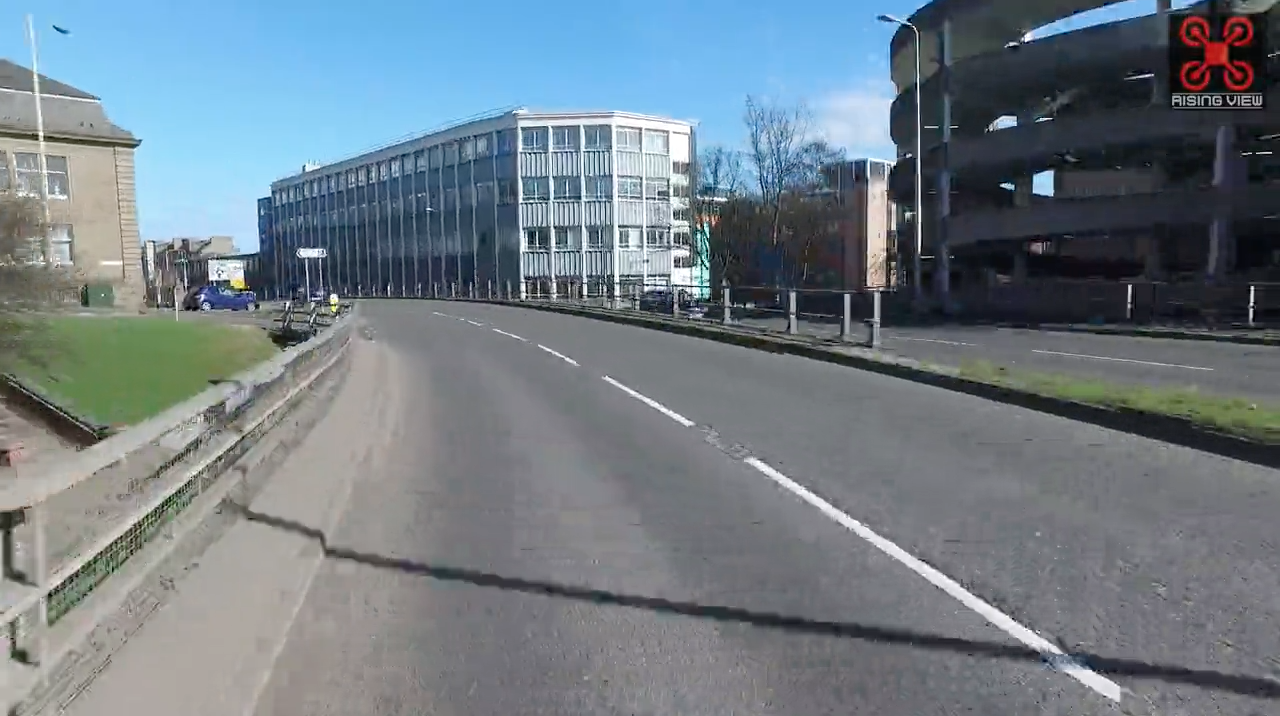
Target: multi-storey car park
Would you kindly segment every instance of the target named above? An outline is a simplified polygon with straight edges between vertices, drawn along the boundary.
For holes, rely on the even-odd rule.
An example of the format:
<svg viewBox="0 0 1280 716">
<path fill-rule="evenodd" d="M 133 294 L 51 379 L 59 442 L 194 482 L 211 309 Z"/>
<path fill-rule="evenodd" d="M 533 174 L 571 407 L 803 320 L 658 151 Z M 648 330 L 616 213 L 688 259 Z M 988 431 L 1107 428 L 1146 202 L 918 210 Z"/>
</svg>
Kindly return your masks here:
<svg viewBox="0 0 1280 716">
<path fill-rule="evenodd" d="M 1169 0 L 1153 0 L 1153 14 L 1031 40 L 1036 29 L 1079 13 L 1113 4 L 1108 0 L 934 0 L 907 19 L 920 33 L 924 207 L 924 257 L 938 256 L 930 272 L 944 291 L 952 280 L 973 281 L 993 269 L 1019 280 L 1031 269 L 1042 274 L 1164 278 L 1189 273 L 1218 279 L 1234 271 L 1256 271 L 1279 263 L 1280 160 L 1272 153 L 1280 136 L 1280 92 L 1268 86 L 1266 110 L 1172 110 L 1167 99 Z M 904 24 L 891 40 L 892 78 L 899 92 L 891 111 L 891 134 L 900 154 L 891 179 L 893 197 L 903 206 L 913 205 L 916 133 L 915 32 Z M 1274 0 L 1237 0 L 1225 4 L 1228 10 L 1271 14 L 1269 47 L 1280 50 Z M 1033 193 L 1032 175 L 1053 171 L 1053 197 Z M 901 255 L 912 256 L 913 230 L 899 231 Z"/>
<path fill-rule="evenodd" d="M 690 244 L 689 181 L 694 138 L 690 123 L 626 112 L 534 113 L 521 109 L 479 118 L 325 166 L 307 165 L 301 173 L 273 183 L 270 196 L 259 200 L 260 242 L 268 293 L 292 291 L 307 282 L 307 267 L 295 255 L 298 248 L 324 248 L 328 255 L 310 266 L 311 286 L 322 283 L 347 295 L 384 296 L 520 292 L 524 295 L 610 294 L 628 285 L 667 286 L 672 273 L 673 257 Z"/>
</svg>

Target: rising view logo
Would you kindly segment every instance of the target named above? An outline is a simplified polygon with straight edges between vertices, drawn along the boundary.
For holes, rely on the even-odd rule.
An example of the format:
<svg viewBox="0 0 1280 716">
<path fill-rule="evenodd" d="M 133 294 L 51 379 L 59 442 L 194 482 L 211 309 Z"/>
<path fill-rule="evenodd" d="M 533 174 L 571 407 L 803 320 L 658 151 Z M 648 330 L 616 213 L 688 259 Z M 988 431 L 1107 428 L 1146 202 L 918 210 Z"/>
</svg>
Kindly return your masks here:
<svg viewBox="0 0 1280 716">
<path fill-rule="evenodd" d="M 1169 30 L 1169 75 L 1171 79 L 1171 106 L 1180 109 L 1263 109 L 1265 96 L 1262 92 L 1267 53 L 1266 14 L 1177 13 L 1172 15 Z"/>
<path fill-rule="evenodd" d="M 1180 29 L 1180 38 L 1186 47 L 1198 47 L 1203 49 L 1203 59 L 1184 62 L 1179 74 L 1182 86 L 1188 92 L 1202 92 L 1210 85 L 1215 69 L 1221 69 L 1221 81 L 1229 91 L 1244 92 L 1252 87 L 1255 76 L 1254 69 L 1248 61 L 1231 59 L 1231 47 L 1248 47 L 1254 39 L 1254 24 L 1247 16 L 1234 16 L 1227 19 L 1222 27 L 1222 40 L 1212 40 L 1209 21 L 1204 16 L 1192 15 L 1183 19 Z"/>
</svg>

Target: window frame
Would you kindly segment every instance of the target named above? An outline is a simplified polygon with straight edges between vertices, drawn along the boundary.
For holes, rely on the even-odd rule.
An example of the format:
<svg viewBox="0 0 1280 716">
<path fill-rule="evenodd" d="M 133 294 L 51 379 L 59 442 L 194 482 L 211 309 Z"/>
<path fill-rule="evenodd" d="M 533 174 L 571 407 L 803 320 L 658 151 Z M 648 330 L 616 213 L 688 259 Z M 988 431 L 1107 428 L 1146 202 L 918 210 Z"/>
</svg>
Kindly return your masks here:
<svg viewBox="0 0 1280 716">
<path fill-rule="evenodd" d="M 549 177 L 521 177 L 520 198 L 522 202 L 545 202 L 551 200 L 550 185 Z M 534 189 L 531 193 L 529 182 L 534 182 Z"/>
<path fill-rule="evenodd" d="M 563 175 L 552 177 L 551 183 L 551 196 L 554 201 L 581 201 L 583 196 L 583 183 L 581 175 Z M 561 182 L 572 182 L 571 190 L 565 191 L 562 195 L 561 188 Z"/>
<path fill-rule="evenodd" d="M 643 200 L 644 196 L 644 178 L 640 176 L 618 176 L 616 193 L 618 199 L 639 200 Z M 634 192 L 629 189 L 634 185 Z"/>
<path fill-rule="evenodd" d="M 542 252 L 551 250 L 551 243 L 552 239 L 551 234 L 550 227 L 526 227 L 523 232 L 522 240 L 525 251 L 533 251 Z M 537 241 L 531 241 L 531 237 L 543 237 Z"/>
<path fill-rule="evenodd" d="M 519 147 L 521 152 L 530 152 L 543 153 L 548 151 L 549 143 L 549 127 L 545 126 L 520 127 Z"/>
</svg>

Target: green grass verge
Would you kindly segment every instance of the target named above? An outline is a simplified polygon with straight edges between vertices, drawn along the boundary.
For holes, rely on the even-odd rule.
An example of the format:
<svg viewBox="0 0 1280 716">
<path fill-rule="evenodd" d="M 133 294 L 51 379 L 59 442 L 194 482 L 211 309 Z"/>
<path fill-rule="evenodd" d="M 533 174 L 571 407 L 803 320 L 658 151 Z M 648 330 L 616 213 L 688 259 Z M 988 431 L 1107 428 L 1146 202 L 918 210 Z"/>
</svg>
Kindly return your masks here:
<svg viewBox="0 0 1280 716">
<path fill-rule="evenodd" d="M 38 366 L 30 362 L 16 365 L 13 372 L 28 385 L 42 392 L 47 398 L 80 417 L 101 425 L 120 426 L 138 423 L 209 388 L 212 380 L 229 378 L 279 352 L 261 328 L 200 321 L 178 321 L 156 317 L 63 317 L 47 318 L 48 357 Z"/>
<path fill-rule="evenodd" d="M 1263 442 L 1280 444 L 1280 408 L 1261 404 L 1247 399 L 1208 395 L 1191 388 L 1158 388 L 1117 384 L 1062 375 L 1014 371 L 985 362 L 973 362 L 961 366 L 960 373 L 962 377 L 987 383 L 1024 390 L 1051 397 L 1110 408 L 1125 408 L 1184 418 L 1211 429 Z"/>
</svg>

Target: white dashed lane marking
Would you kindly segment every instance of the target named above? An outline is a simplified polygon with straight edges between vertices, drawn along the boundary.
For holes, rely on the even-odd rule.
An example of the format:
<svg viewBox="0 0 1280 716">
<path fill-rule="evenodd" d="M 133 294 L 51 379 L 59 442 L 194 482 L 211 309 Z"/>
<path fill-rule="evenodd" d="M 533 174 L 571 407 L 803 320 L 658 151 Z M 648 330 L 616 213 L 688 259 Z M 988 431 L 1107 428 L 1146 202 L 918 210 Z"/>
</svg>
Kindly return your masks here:
<svg viewBox="0 0 1280 716">
<path fill-rule="evenodd" d="M 1034 349 L 1030 352 L 1045 355 L 1052 355 L 1085 359 L 1146 365 L 1158 367 L 1175 368 L 1200 371 L 1214 371 L 1213 368 L 1141 360 L 1081 354 L 1047 350 L 1038 350 Z"/>
<path fill-rule="evenodd" d="M 995 627 L 1025 646 L 1041 654 L 1048 666 L 1074 679 L 1095 692 L 1115 702 L 1121 701 L 1122 689 L 1117 683 L 1091 670 L 1057 646 L 963 587 L 957 582 L 889 540 L 758 458 L 747 456 L 743 461 L 768 479 L 815 509 L 960 603 Z M 695 427 L 694 421 L 608 376 L 603 376 L 604 381 L 687 428 Z"/>
<path fill-rule="evenodd" d="M 537 344 L 538 348 L 558 358 L 575 367 L 580 365 L 579 363 L 565 355 L 555 350 L 541 344 Z"/>
<path fill-rule="evenodd" d="M 492 328 L 493 331 L 497 333 L 517 340 L 523 342 L 527 342 L 527 339 L 518 335 L 504 331 L 500 329 L 496 328 Z"/>
</svg>

